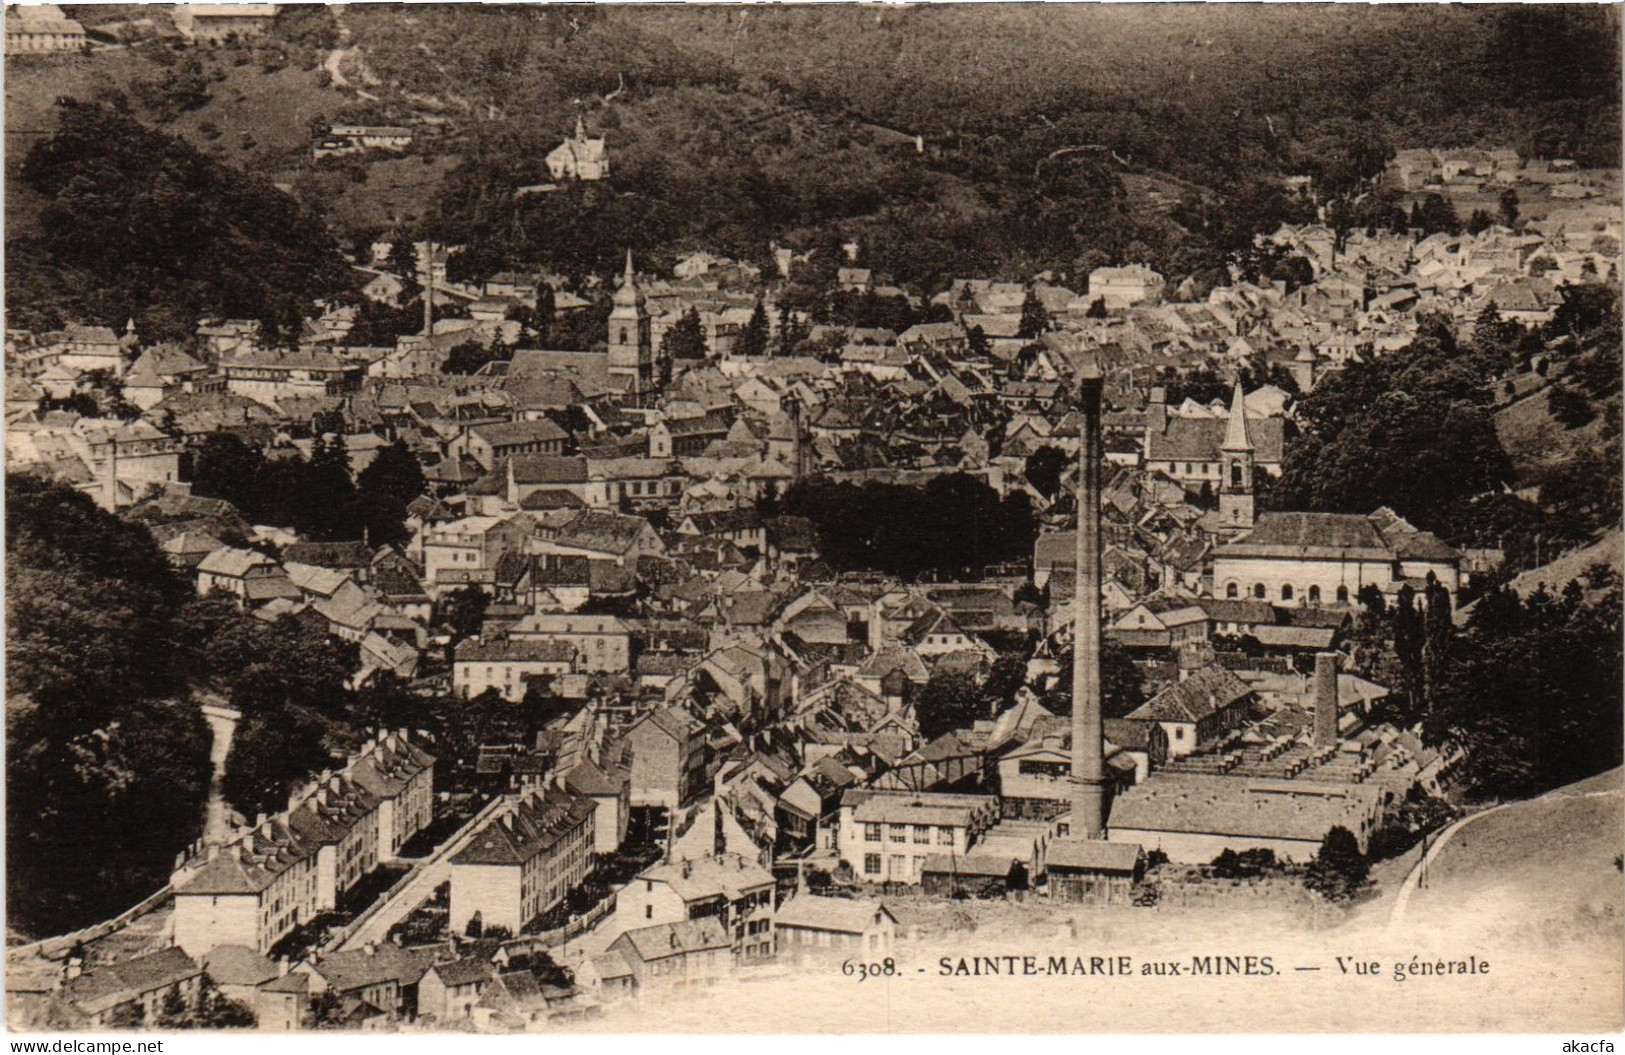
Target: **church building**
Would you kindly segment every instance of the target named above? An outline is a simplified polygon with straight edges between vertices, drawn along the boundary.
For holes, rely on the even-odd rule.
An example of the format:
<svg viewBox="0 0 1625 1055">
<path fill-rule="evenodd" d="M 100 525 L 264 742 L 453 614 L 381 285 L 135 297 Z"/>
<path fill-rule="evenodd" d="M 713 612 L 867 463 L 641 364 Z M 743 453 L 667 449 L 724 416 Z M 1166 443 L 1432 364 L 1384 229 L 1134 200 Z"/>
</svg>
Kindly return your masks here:
<svg viewBox="0 0 1625 1055">
<path fill-rule="evenodd" d="M 552 150 L 545 158 L 550 177 L 555 180 L 572 180 L 595 181 L 606 178 L 610 169 L 604 138 L 587 138 L 582 119 L 578 115 L 574 134 Z"/>
<path fill-rule="evenodd" d="M 1419 530 L 1385 507 L 1369 515 L 1305 512 L 1279 512 L 1260 515 L 1252 530 L 1214 550 L 1212 588 L 1216 598 L 1265 600 L 1278 606 L 1348 605 L 1357 600 L 1362 587 L 1373 585 L 1391 602 L 1406 584 L 1419 594 L 1432 576 L 1449 592 L 1454 607 L 1460 587 L 1462 554 L 1429 532 Z"/>
</svg>

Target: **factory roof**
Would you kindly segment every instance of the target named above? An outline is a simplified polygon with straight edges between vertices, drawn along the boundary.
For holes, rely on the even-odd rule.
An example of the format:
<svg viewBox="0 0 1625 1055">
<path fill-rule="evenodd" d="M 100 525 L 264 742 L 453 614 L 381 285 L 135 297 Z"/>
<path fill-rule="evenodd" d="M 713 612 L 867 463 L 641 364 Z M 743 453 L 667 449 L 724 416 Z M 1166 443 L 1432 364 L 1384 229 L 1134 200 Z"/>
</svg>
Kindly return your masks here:
<svg viewBox="0 0 1625 1055">
<path fill-rule="evenodd" d="M 1243 838 L 1320 841 L 1333 826 L 1341 826 L 1358 835 L 1375 824 L 1383 789 L 1366 785 L 1317 783 L 1302 779 L 1289 781 L 1261 781 L 1222 776 L 1159 773 L 1122 793 L 1112 804 L 1109 829 L 1155 832 L 1201 833 Z"/>
</svg>

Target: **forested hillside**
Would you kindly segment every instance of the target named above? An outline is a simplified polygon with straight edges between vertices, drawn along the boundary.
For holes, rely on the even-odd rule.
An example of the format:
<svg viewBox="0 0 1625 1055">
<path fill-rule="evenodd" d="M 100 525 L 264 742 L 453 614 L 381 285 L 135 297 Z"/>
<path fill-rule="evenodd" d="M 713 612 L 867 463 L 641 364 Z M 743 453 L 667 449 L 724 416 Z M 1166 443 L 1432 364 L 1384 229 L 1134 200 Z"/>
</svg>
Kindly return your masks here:
<svg viewBox="0 0 1625 1055">
<path fill-rule="evenodd" d="M 1607 164 L 1618 154 L 1614 14 L 1595 8 L 1460 8 L 1456 7 L 1177 9 L 1011 6 L 886 9 L 625 8 L 577 10 L 414 8 L 406 18 L 374 5 L 346 14 L 374 72 L 449 109 L 481 115 L 468 128 L 470 150 L 441 197 L 440 231 L 473 244 L 482 261 L 546 259 L 567 269 L 606 269 L 622 245 L 646 249 L 703 244 L 751 256 L 771 237 L 807 246 L 831 228 L 860 238 L 868 263 L 925 288 L 957 271 L 1021 277 L 1043 267 L 1073 273 L 1109 260 L 1142 259 L 1177 277 L 1217 268 L 1225 251 L 1302 210 L 1275 190 L 1280 174 L 1311 174 L 1333 194 L 1374 173 L 1398 146 L 1511 145 L 1525 153 Z M 579 111 L 608 142 L 614 166 L 609 188 L 514 201 L 512 189 L 543 178 L 541 159 Z M 1124 190 L 1127 174 L 1165 174 L 1184 181 L 1184 192 L 1150 213 Z"/>
<path fill-rule="evenodd" d="M 147 530 L 103 514 L 86 495 L 30 477 L 6 478 L 7 902 L 10 928 L 27 933 L 56 933 L 115 914 L 163 884 L 177 854 L 197 832 L 208 781 L 208 734 L 201 715 L 185 701 L 180 671 L 169 661 L 168 628 L 187 595 L 186 585 L 173 576 Z"/>
<path fill-rule="evenodd" d="M 8 196 L 13 309 L 26 326 L 53 325 L 67 315 L 114 324 L 133 315 L 148 336 L 172 336 L 200 311 L 284 316 L 332 275 L 323 227 L 350 244 L 390 231 L 466 245 L 460 275 L 542 263 L 571 274 L 608 273 L 630 247 L 655 266 L 699 246 L 762 262 L 770 240 L 807 249 L 855 236 L 866 264 L 926 293 L 960 273 L 1020 279 L 1047 268 L 1070 282 L 1100 263 L 1145 261 L 1174 279 L 1210 277 L 1255 232 L 1309 216 L 1309 205 L 1281 193 L 1280 175 L 1312 174 L 1325 195 L 1348 192 L 1402 146 L 1510 145 L 1523 153 L 1612 165 L 1619 149 L 1617 11 L 1594 6 L 1154 7 L 987 5 L 862 9 L 823 7 L 530 7 L 364 4 L 343 9 L 291 6 L 262 41 L 196 52 L 157 40 L 91 56 L 27 56 L 6 79 L 17 147 L 61 127 L 68 138 L 87 139 L 52 110 L 61 86 L 130 120 L 174 134 L 191 147 L 119 149 L 131 129 L 119 126 L 104 166 L 59 143 L 52 174 L 28 174 Z M 409 156 L 314 160 L 306 149 L 314 130 L 339 120 L 404 122 L 420 130 Z M 547 180 L 543 159 L 580 117 L 609 145 L 609 180 L 516 197 L 515 190 Z M 96 259 L 78 236 L 133 224 L 137 260 Z M 165 250 L 196 228 L 204 251 L 174 261 Z M 293 187 L 300 208 L 279 204 L 260 173 Z M 208 203 L 175 210 L 165 187 Z M 264 274 L 240 269 L 264 245 Z M 170 293 L 141 274 L 178 279 Z"/>
<path fill-rule="evenodd" d="M 11 931 L 36 936 L 60 934 L 119 913 L 165 884 L 177 853 L 198 836 L 208 787 L 210 738 L 195 697 L 200 691 L 225 700 L 244 714 L 224 773 L 227 802 L 248 816 L 285 800 L 290 784 L 329 762 L 331 751 L 354 740 L 350 723 L 397 717 L 377 710 L 392 703 L 375 695 L 366 701 L 374 710 L 359 713 L 344 680 L 356 663 L 325 631 L 291 619 L 268 625 L 227 600 L 195 596 L 189 583 L 174 574 L 146 528 L 102 512 L 86 494 L 24 474 L 6 478 L 7 906 Z"/>
<path fill-rule="evenodd" d="M 238 171 L 206 157 L 174 137 L 144 127 L 129 116 L 97 103 L 62 104 L 59 130 L 29 151 L 20 177 L 45 200 L 37 233 L 7 241 L 7 306 L 12 325 L 45 330 L 72 321 L 116 322 L 133 317 L 147 339 L 175 339 L 190 335 L 200 314 L 264 320 L 280 331 L 294 333 L 315 298 L 344 289 L 351 277 L 319 213 L 283 194 L 259 175 Z"/>
</svg>

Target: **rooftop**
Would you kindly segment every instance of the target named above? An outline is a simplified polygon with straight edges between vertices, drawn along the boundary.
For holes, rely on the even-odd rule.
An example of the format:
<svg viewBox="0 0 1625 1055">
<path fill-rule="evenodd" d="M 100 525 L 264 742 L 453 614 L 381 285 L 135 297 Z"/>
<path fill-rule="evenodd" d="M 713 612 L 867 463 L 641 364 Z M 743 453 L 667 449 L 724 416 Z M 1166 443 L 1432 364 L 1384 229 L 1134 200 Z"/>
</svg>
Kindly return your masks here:
<svg viewBox="0 0 1625 1055">
<path fill-rule="evenodd" d="M 597 807 L 592 799 L 580 797 L 548 787 L 545 792 L 520 799 L 506 812 L 492 818 L 452 860 L 453 865 L 518 865 L 551 848 L 570 831 L 589 819 Z"/>
</svg>

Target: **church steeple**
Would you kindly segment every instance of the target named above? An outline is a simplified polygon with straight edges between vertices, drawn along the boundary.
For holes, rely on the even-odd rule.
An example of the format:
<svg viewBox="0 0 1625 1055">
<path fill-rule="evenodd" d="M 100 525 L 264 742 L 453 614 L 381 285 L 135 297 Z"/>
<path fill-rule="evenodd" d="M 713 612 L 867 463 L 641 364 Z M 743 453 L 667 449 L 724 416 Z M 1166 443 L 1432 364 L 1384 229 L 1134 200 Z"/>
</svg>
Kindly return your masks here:
<svg viewBox="0 0 1625 1055">
<path fill-rule="evenodd" d="M 1250 452 L 1254 450 L 1250 437 L 1246 418 L 1244 398 L 1239 379 L 1234 386 L 1226 435 L 1221 451 L 1246 451 Z"/>
<path fill-rule="evenodd" d="M 1221 472 L 1219 502 L 1221 528 L 1233 531 L 1250 530 L 1254 522 L 1255 513 L 1253 487 L 1254 447 L 1250 436 L 1243 393 L 1239 380 L 1234 387 L 1226 434 L 1220 449 Z"/>
<path fill-rule="evenodd" d="M 651 326 L 644 295 L 637 285 L 632 255 L 628 249 L 622 283 L 612 296 L 613 307 L 608 320 L 609 375 L 623 380 L 629 392 L 640 394 L 652 388 L 654 380 Z"/>
<path fill-rule="evenodd" d="M 621 283 L 613 297 L 615 305 L 641 303 L 643 298 L 636 285 L 632 252 L 629 248 L 626 255 L 625 267 Z"/>
</svg>

